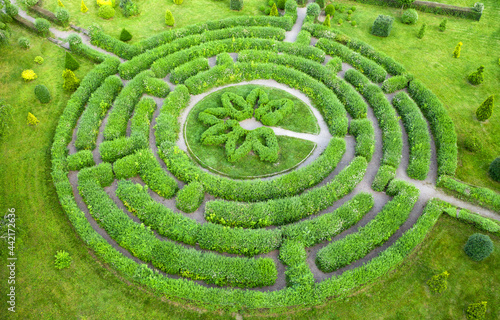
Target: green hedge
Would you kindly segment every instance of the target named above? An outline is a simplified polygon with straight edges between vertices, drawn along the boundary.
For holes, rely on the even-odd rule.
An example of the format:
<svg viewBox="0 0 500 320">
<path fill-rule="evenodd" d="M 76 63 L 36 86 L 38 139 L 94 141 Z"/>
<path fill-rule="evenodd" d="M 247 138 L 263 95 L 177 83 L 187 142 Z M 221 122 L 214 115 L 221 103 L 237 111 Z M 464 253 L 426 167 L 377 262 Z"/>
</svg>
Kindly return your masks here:
<svg viewBox="0 0 500 320">
<path fill-rule="evenodd" d="M 79 150 L 95 150 L 97 137 L 99 133 L 99 129 L 102 122 L 114 99 L 123 86 L 121 79 L 115 75 L 112 75 L 105 80 L 102 86 L 95 91 L 90 98 L 79 122 L 75 143 L 75 147 Z"/>
<path fill-rule="evenodd" d="M 339 43 L 325 38 L 320 38 L 316 44 L 317 47 L 323 50 L 330 55 L 338 56 L 344 61 L 348 63 L 361 72 L 374 82 L 379 83 L 383 82 L 386 78 L 387 74 L 387 71 L 375 62 L 365 57 L 358 53 L 353 51 L 347 47 Z"/>
<path fill-rule="evenodd" d="M 216 200 L 207 202 L 205 206 L 205 220 L 229 226 L 236 226 L 250 228 L 255 228 L 266 227 L 272 225 L 282 225 L 297 221 L 311 215 L 316 214 L 332 205 L 337 200 L 344 196 L 353 190 L 356 185 L 361 181 L 367 168 L 367 163 L 365 157 L 355 157 L 348 167 L 344 168 L 334 179 L 322 187 L 316 188 L 309 191 L 298 196 L 288 198 L 268 200 L 264 202 L 250 203 L 243 203 L 237 202 Z"/>
<path fill-rule="evenodd" d="M 396 168 L 393 167 L 388 165 L 382 165 L 377 172 L 377 173 L 372 183 L 372 189 L 376 191 L 383 192 L 388 184 L 395 178 L 396 174 Z"/>
<path fill-rule="evenodd" d="M 69 170 L 79 170 L 86 167 L 90 167 L 95 165 L 92 152 L 89 150 L 83 150 L 68 156 L 67 161 Z"/>
<path fill-rule="evenodd" d="M 176 207 L 180 210 L 189 213 L 195 212 L 204 200 L 204 189 L 202 184 L 196 181 L 193 182 L 185 186 L 177 193 L 176 202 Z"/>
<path fill-rule="evenodd" d="M 375 138 L 374 129 L 372 123 L 369 119 L 354 119 L 350 121 L 349 133 L 354 136 L 356 140 L 355 153 L 356 156 L 362 156 L 366 158 L 368 162 L 370 162 L 375 149 Z"/>
<path fill-rule="evenodd" d="M 327 62 L 326 67 L 332 71 L 333 73 L 337 73 L 341 71 L 342 69 L 342 60 L 340 57 L 336 56 L 334 57 L 333 57 Z"/>
<path fill-rule="evenodd" d="M 112 168 L 111 164 L 107 163 L 101 163 L 96 166 L 84 168 L 78 173 L 78 181 L 80 184 L 80 181 L 93 180 L 97 181 L 101 187 L 105 187 L 110 186 L 113 182 L 115 177 Z"/>
<path fill-rule="evenodd" d="M 401 90 L 407 87 L 409 82 L 409 81 L 406 75 L 397 75 L 399 76 L 394 76 L 385 80 L 382 85 L 382 90 L 386 93 L 392 93 L 396 91 Z"/>
<path fill-rule="evenodd" d="M 168 84 L 164 81 L 162 79 L 152 78 L 154 77 L 144 78 L 144 92 L 153 96 L 161 98 L 165 98 L 168 94 L 170 92 L 170 88 Z"/>
<path fill-rule="evenodd" d="M 389 185 L 387 191 L 388 195 L 394 196 L 393 200 L 387 203 L 377 215 L 377 216 L 366 225 L 358 229 L 357 233 L 352 233 L 341 239 L 330 243 L 318 251 L 316 258 L 316 263 L 319 269 L 325 272 L 331 272 L 347 265 L 363 257 L 370 251 L 386 242 L 400 227 L 407 219 L 415 204 L 418 199 L 419 191 L 415 186 L 401 180 L 393 180 Z"/>
<path fill-rule="evenodd" d="M 108 54 L 98 51 L 90 47 L 83 43 L 79 35 L 75 34 L 70 34 L 67 39 L 69 43 L 71 51 L 89 59 L 97 63 L 104 62 L 109 56 Z"/>
<path fill-rule="evenodd" d="M 456 208 L 451 208 L 445 212 L 450 216 L 458 219 L 464 222 L 472 225 L 481 230 L 489 232 L 500 235 L 500 224 L 499 222 L 482 216 L 465 209 L 459 209 L 458 214 Z"/>
<path fill-rule="evenodd" d="M 287 225 L 282 227 L 283 236 L 288 239 L 299 241 L 307 247 L 310 247 L 323 241 L 329 240 L 355 224 L 373 207 L 374 203 L 373 196 L 368 193 L 359 193 L 350 200 L 337 209 L 332 212 L 326 213 L 312 219 L 301 221 L 294 224 Z"/>
<path fill-rule="evenodd" d="M 222 53 L 221 53 L 216 56 L 216 65 L 220 66 L 221 65 L 229 65 L 234 63 L 234 61 L 230 54 L 226 52 Z"/>
<path fill-rule="evenodd" d="M 209 69 L 208 59 L 201 57 L 183 64 L 177 67 L 171 72 L 170 81 L 175 84 L 182 84 L 187 79 L 192 76 L 197 74 L 199 72 L 204 71 Z"/>
<path fill-rule="evenodd" d="M 414 80 L 410 82 L 408 91 L 412 99 L 417 103 L 430 125 L 433 135 L 437 151 L 438 175 L 454 175 L 457 167 L 457 157 L 458 153 L 457 146 L 457 136 L 455 130 L 454 124 L 444 107 L 437 97 L 418 80 Z"/>
<path fill-rule="evenodd" d="M 405 92 L 400 92 L 394 96 L 392 103 L 401 117 L 408 136 L 409 152 L 409 163 L 406 171 L 409 177 L 419 180 L 423 180 L 426 178 L 430 168 L 431 155 L 430 142 L 430 137 L 426 122 L 418 107 L 408 96 Z"/>
<path fill-rule="evenodd" d="M 472 186 L 457 180 L 450 176 L 443 175 L 438 178 L 437 182 L 437 186 L 454 195 L 466 201 L 479 204 L 480 205 L 494 210 L 500 213 L 500 195 L 494 191 L 490 189 L 479 187 Z"/>
<path fill-rule="evenodd" d="M 311 33 L 305 30 L 301 30 L 298 34 L 295 42 L 296 44 L 301 45 L 309 46 L 311 42 L 311 37 L 312 39 Z"/>
<path fill-rule="evenodd" d="M 193 249 L 188 249 L 181 245 L 171 242 L 158 240 L 152 231 L 146 229 L 141 225 L 135 222 L 113 202 L 95 179 L 79 180 L 79 190 L 88 207 L 91 214 L 114 240 L 122 247 L 144 262 L 151 262 L 154 266 L 167 273 L 180 275 L 184 277 L 200 280 L 220 286 L 226 285 L 244 287 L 256 287 L 272 285 L 276 281 L 277 271 L 273 260 L 269 258 L 263 258 L 253 259 L 221 256 L 210 252 L 204 252 Z"/>
<path fill-rule="evenodd" d="M 178 123 L 178 119 L 181 110 L 183 110 L 188 104 L 190 99 L 190 95 L 187 87 L 183 85 L 175 86 L 175 90 L 171 92 L 164 101 L 162 108 L 160 109 L 160 113 L 156 120 L 155 130 L 156 144 L 158 147 L 162 143 L 167 141 L 172 143 L 176 142 L 179 136 L 180 128 L 180 124 Z"/>
</svg>

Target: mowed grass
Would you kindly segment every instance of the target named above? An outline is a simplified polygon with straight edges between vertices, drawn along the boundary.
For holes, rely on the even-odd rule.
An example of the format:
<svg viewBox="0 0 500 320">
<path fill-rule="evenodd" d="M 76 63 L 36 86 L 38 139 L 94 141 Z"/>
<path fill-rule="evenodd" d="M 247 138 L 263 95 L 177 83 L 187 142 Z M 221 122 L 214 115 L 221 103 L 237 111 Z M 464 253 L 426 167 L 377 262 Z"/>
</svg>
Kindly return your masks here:
<svg viewBox="0 0 500 320">
<path fill-rule="evenodd" d="M 70 13 L 70 23 L 86 28 L 94 24 L 100 25 L 107 34 L 114 36 L 118 38 L 122 29 L 125 28 L 131 33 L 133 37 L 130 43 L 139 40 L 144 39 L 161 32 L 172 29 L 165 24 L 165 13 L 167 9 L 171 11 L 175 20 L 175 28 L 202 22 L 213 20 L 218 20 L 230 17 L 246 15 L 254 15 L 263 14 L 257 9 L 266 3 L 264 0 L 245 0 L 243 9 L 240 11 L 232 11 L 229 7 L 229 0 L 218 1 L 210 0 L 186 0 L 180 5 L 173 4 L 173 0 L 165 0 L 161 1 L 153 0 L 142 0 L 134 1 L 140 7 L 140 15 L 127 18 L 122 14 L 122 9 L 117 5 L 115 18 L 107 20 L 103 19 L 98 16 L 98 6 L 95 0 L 88 0 L 84 1 L 89 10 L 85 13 L 80 12 L 81 4 L 81 0 L 62 0 L 66 8 Z M 58 8 L 57 0 L 44 1 L 43 7 L 53 12 Z"/>
<path fill-rule="evenodd" d="M 387 54 L 404 65 L 406 69 L 435 93 L 444 104 L 456 127 L 459 147 L 457 178 L 472 184 L 490 188 L 500 193 L 500 183 L 493 181 L 487 174 L 489 164 L 500 155 L 500 51 L 500 1 L 484 0 L 485 9 L 480 22 L 469 20 L 419 12 L 419 18 L 416 25 L 407 25 L 400 22 L 400 9 L 361 4 L 352 1 L 338 0 L 347 7 L 356 6 L 357 10 L 351 16 L 359 24 L 355 28 L 346 22 L 347 11 L 342 14 L 336 12 L 332 22 L 332 29 L 337 30 L 368 43 L 378 50 Z M 392 15 L 395 19 L 390 37 L 385 38 L 373 36 L 368 31 L 379 14 Z M 491 118 L 485 122 L 478 122 L 475 116 L 475 110 L 489 95 L 494 95 L 496 105 Z M 467 82 L 467 76 L 481 65 L 485 66 L 485 82 L 475 87 Z M 464 149 L 464 141 L 472 136 L 476 136 L 484 146 L 482 151 L 473 153 Z M 454 58 L 452 54 L 459 41 L 463 43 L 460 59 Z M 423 39 L 418 39 L 417 34 L 423 23 L 427 23 L 427 30 Z M 448 19 L 446 32 L 440 32 L 437 27 L 444 18 Z M 340 26 L 335 22 L 341 17 L 345 22 Z"/>
<path fill-rule="evenodd" d="M 279 156 L 276 164 L 260 160 L 253 152 L 233 163 L 228 161 L 224 146 L 207 146 L 200 143 L 201 135 L 209 128 L 198 120 L 199 113 L 208 108 L 217 108 L 222 107 L 221 97 L 223 93 L 228 92 L 237 94 L 245 98 L 254 88 L 261 88 L 265 90 L 270 100 L 286 98 L 294 101 L 294 108 L 291 114 L 275 125 L 293 131 L 317 134 L 319 130 L 317 120 L 305 103 L 294 96 L 282 90 L 256 85 L 243 85 L 241 86 L 232 86 L 212 93 L 199 102 L 190 112 L 185 127 L 185 138 L 191 151 L 201 165 L 215 171 L 234 178 L 245 178 L 270 175 L 289 170 L 297 166 L 308 156 L 315 146 L 314 142 L 286 136 L 277 136 L 279 147 Z"/>
</svg>

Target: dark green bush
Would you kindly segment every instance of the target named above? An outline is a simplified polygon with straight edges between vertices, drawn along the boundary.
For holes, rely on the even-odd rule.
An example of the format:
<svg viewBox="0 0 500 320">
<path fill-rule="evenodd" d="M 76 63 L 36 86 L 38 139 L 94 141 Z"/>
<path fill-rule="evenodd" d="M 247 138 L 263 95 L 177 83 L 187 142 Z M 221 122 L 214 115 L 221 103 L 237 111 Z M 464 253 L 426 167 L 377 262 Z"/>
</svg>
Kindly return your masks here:
<svg viewBox="0 0 500 320">
<path fill-rule="evenodd" d="M 450 274 L 446 271 L 445 271 L 440 274 L 435 275 L 430 279 L 427 282 L 428 285 L 432 293 L 440 293 L 444 292 L 447 288 L 447 279 L 449 275 Z"/>
<path fill-rule="evenodd" d="M 19 11 L 18 7 L 10 4 L 7 4 L 5 8 L 6 13 L 10 16 L 13 17 L 17 16 Z"/>
<path fill-rule="evenodd" d="M 188 184 L 177 193 L 176 202 L 176 207 L 180 210 L 185 211 L 183 212 L 190 213 L 196 211 L 201 204 L 204 198 L 204 192 L 203 185 L 200 183 L 195 181 Z"/>
<path fill-rule="evenodd" d="M 473 213 L 465 209 L 460 209 L 460 210 L 457 216 L 458 219 L 472 225 L 481 230 L 482 230 L 500 235 L 500 224 L 494 220 L 487 218 L 475 213 Z M 456 210 L 452 210 L 453 218 L 456 214 Z"/>
<path fill-rule="evenodd" d="M 406 10 L 405 10 L 402 16 L 402 22 L 406 24 L 414 24 L 417 22 L 418 18 L 418 14 L 416 10 L 414 9 L 408 9 Z"/>
<path fill-rule="evenodd" d="M 476 234 L 471 235 L 468 240 L 464 247 L 465 253 L 473 260 L 478 262 L 488 258 L 494 249 L 494 245 L 492 241 L 488 235 L 478 233 L 474 233 Z"/>
<path fill-rule="evenodd" d="M 371 34 L 382 37 L 387 37 L 389 36 L 392 29 L 392 25 L 394 20 L 393 16 L 379 15 L 374 22 L 372 27 L 371 30 Z"/>
<path fill-rule="evenodd" d="M 484 70 L 484 66 L 481 65 L 476 71 L 472 73 L 468 76 L 468 80 L 471 84 L 476 85 L 477 85 L 481 84 L 484 80 L 484 73 L 483 75 Z"/>
<path fill-rule="evenodd" d="M 243 0 L 230 0 L 230 9 L 233 10 L 239 11 L 242 10 L 243 6 Z M 283 4 L 284 6 L 284 1 Z"/>
<path fill-rule="evenodd" d="M 327 1 L 323 0 L 315 0 L 315 4 L 316 2 L 322 10 L 325 6 L 325 2 Z"/>
<path fill-rule="evenodd" d="M 420 29 L 417 35 L 417 38 L 422 39 L 424 37 L 426 30 L 427 25 L 425 22 Z"/>
<path fill-rule="evenodd" d="M 442 33 L 443 32 L 446 30 L 447 21 L 447 18 L 444 18 L 440 24 L 439 25 L 439 29 Z"/>
<path fill-rule="evenodd" d="M 66 52 L 65 55 L 65 69 L 68 69 L 74 71 L 78 69 L 80 65 L 79 64 L 73 56 L 68 52 Z"/>
<path fill-rule="evenodd" d="M 104 19 L 112 19 L 115 15 L 115 10 L 112 6 L 106 5 L 104 5 L 100 7 L 98 11 L 98 16 Z"/>
<path fill-rule="evenodd" d="M 483 302 L 473 303 L 469 305 L 466 311 L 466 315 L 468 320 L 484 320 L 486 315 L 487 307 L 487 302 L 485 301 L 481 301 Z"/>
<path fill-rule="evenodd" d="M 495 96 L 491 95 L 480 105 L 476 111 L 476 116 L 479 121 L 484 121 L 490 118 L 492 114 L 494 103 L 494 97 Z"/>
<path fill-rule="evenodd" d="M 499 182 L 500 182 L 500 157 L 497 158 L 491 162 L 488 172 L 491 178 L 496 181 Z"/>
<path fill-rule="evenodd" d="M 23 49 L 29 49 L 30 47 L 30 40 L 28 38 L 24 37 L 20 37 L 18 40 L 18 42 L 19 46 Z"/>
<path fill-rule="evenodd" d="M 50 22 L 47 20 L 43 18 L 39 18 L 35 19 L 35 27 L 39 33 L 43 36 L 47 36 L 49 34 Z"/>
<path fill-rule="evenodd" d="M 124 28 L 123 28 L 120 34 L 120 40 L 124 42 L 130 41 L 132 38 L 132 36 L 129 31 Z"/>
<path fill-rule="evenodd" d="M 50 102 L 51 98 L 50 92 L 46 86 L 39 84 L 41 85 L 37 85 L 34 90 L 35 95 L 40 102 L 42 103 L 46 103 Z"/>
<path fill-rule="evenodd" d="M 285 6 L 286 0 L 277 0 L 276 2 L 277 8 L 281 9 L 282 10 L 286 9 L 285 8 Z"/>
</svg>

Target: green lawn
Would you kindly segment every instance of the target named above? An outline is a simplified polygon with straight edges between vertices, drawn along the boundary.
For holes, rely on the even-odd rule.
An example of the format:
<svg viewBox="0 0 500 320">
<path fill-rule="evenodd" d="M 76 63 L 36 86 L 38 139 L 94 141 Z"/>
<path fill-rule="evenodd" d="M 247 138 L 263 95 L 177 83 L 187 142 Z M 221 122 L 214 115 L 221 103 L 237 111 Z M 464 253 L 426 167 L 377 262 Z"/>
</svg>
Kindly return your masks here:
<svg viewBox="0 0 500 320">
<path fill-rule="evenodd" d="M 466 19 L 448 17 L 447 31 L 441 33 L 437 27 L 445 16 L 418 12 L 419 18 L 416 25 L 405 25 L 400 22 L 400 9 L 360 4 L 352 1 L 338 0 L 349 7 L 355 5 L 357 9 L 352 15 L 352 19 L 358 23 L 356 28 L 345 22 L 347 13 L 336 13 L 332 21 L 332 28 L 364 41 L 368 43 L 378 50 L 387 54 L 404 65 L 406 69 L 433 91 L 444 104 L 454 122 L 458 136 L 459 149 L 457 178 L 476 185 L 490 188 L 500 193 L 500 183 L 493 181 L 487 174 L 489 164 L 500 155 L 500 67 L 499 63 L 500 53 L 500 2 L 491 0 L 486 0 L 483 16 L 479 22 Z M 379 14 L 392 15 L 395 19 L 391 34 L 387 39 L 370 35 L 369 30 L 375 19 Z M 490 95 L 495 95 L 496 105 L 492 116 L 488 121 L 481 123 L 475 119 L 475 109 Z M 485 82 L 477 87 L 467 83 L 467 75 L 476 70 L 481 65 L 485 65 Z M 464 140 L 471 136 L 477 136 L 483 144 L 483 150 L 476 153 L 468 152 L 463 146 Z M 460 59 L 453 58 L 452 53 L 459 41 L 463 43 Z M 423 22 L 428 24 L 427 31 L 423 39 L 418 39 L 416 36 Z M 344 21 L 341 27 L 336 22 L 341 17 Z"/>
<path fill-rule="evenodd" d="M 274 163 L 262 161 L 255 155 L 251 153 L 234 163 L 228 162 L 224 146 L 207 146 L 200 143 L 200 136 L 209 128 L 198 120 L 199 113 L 208 108 L 222 107 L 221 97 L 224 92 L 231 92 L 246 97 L 252 90 L 259 87 L 264 89 L 271 100 L 286 98 L 294 101 L 294 108 L 291 114 L 278 123 L 277 126 L 293 131 L 317 134 L 319 130 L 317 120 L 304 102 L 292 95 L 282 90 L 254 85 L 245 85 L 243 86 L 233 86 L 220 90 L 209 95 L 202 100 L 191 110 L 186 123 L 185 133 L 187 142 L 192 152 L 203 166 L 235 178 L 263 176 L 292 169 L 308 156 L 315 146 L 313 142 L 295 138 L 282 136 L 277 136 L 280 149 L 278 161 Z"/>
</svg>

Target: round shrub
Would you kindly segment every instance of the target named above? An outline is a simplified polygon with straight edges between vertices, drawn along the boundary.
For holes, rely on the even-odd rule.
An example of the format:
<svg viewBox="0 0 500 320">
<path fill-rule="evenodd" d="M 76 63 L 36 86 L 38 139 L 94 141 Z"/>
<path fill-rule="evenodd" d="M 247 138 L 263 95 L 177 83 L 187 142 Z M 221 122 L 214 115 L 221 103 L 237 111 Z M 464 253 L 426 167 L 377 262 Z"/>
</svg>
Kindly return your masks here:
<svg viewBox="0 0 500 320">
<path fill-rule="evenodd" d="M 7 25 L 4 23 L 0 21 L 0 30 L 7 30 Z"/>
<path fill-rule="evenodd" d="M 55 260 L 54 262 L 56 269 L 61 269 L 66 268 L 70 266 L 72 260 L 68 252 L 61 250 L 62 251 L 57 251 L 57 253 L 55 256 Z"/>
<path fill-rule="evenodd" d="M 352 10 L 348 10 L 347 13 L 349 15 L 350 15 L 354 12 Z"/>
<path fill-rule="evenodd" d="M 98 11 L 98 16 L 104 19 L 110 19 L 114 17 L 115 15 L 115 10 L 112 6 L 104 5 L 105 6 L 101 6 Z"/>
<path fill-rule="evenodd" d="M 352 26 L 355 27 L 356 27 L 357 24 L 356 21 L 353 20 L 351 23 Z"/>
<path fill-rule="evenodd" d="M 60 23 L 63 26 L 67 26 L 69 23 L 70 16 L 69 11 L 63 8 L 58 8 L 55 14 L 56 18 Z"/>
<path fill-rule="evenodd" d="M 37 85 L 34 90 L 35 95 L 38 100 L 42 103 L 46 103 L 50 102 L 51 98 L 50 92 L 49 91 L 45 85 Z"/>
<path fill-rule="evenodd" d="M 239 11 L 242 10 L 243 6 L 243 0 L 231 0 L 230 3 L 230 9 L 233 10 Z M 284 2 L 283 5 L 284 7 Z"/>
<path fill-rule="evenodd" d="M 50 27 L 50 22 L 47 20 L 42 18 L 39 18 L 35 19 L 35 26 L 37 30 L 40 34 L 45 36 L 46 35 L 48 34 Z"/>
<path fill-rule="evenodd" d="M 265 16 L 266 15 L 270 15 L 271 11 L 271 8 L 267 7 L 266 7 L 264 11 Z"/>
<path fill-rule="evenodd" d="M 34 58 L 34 62 L 40 65 L 43 64 L 44 60 L 43 57 L 39 56 L 37 56 Z"/>
<path fill-rule="evenodd" d="M 6 5 L 5 10 L 8 15 L 12 17 L 17 16 L 19 11 L 18 7 L 8 4 L 10 5 Z"/>
<path fill-rule="evenodd" d="M 485 259 L 490 256 L 494 249 L 494 245 L 492 241 L 488 235 L 478 233 L 474 233 L 476 234 L 471 235 L 465 245 L 464 250 L 467 255 L 474 261 L 481 261 Z"/>
<path fill-rule="evenodd" d="M 18 40 L 18 43 L 21 48 L 25 49 L 29 49 L 30 45 L 30 40 L 28 38 L 24 37 L 20 37 Z"/>
<path fill-rule="evenodd" d="M 63 72 L 62 76 L 64 80 L 63 86 L 64 90 L 69 91 L 71 92 L 76 90 L 80 84 L 80 81 L 71 70 L 67 69 Z"/>
<path fill-rule="evenodd" d="M 347 15 L 346 21 L 351 21 L 351 15 Z"/>
<path fill-rule="evenodd" d="M 343 24 L 343 20 L 342 19 L 338 19 L 338 21 L 337 21 L 339 25 L 342 25 Z"/>
<path fill-rule="evenodd" d="M 260 11 L 264 13 L 266 9 L 266 6 L 262 5 L 260 6 L 259 7 L 259 11 Z"/>
<path fill-rule="evenodd" d="M 486 313 L 487 309 L 487 301 L 481 301 L 483 302 L 473 303 L 469 305 L 466 311 L 466 315 L 468 320 L 484 320 L 485 318 Z"/>
<path fill-rule="evenodd" d="M 204 198 L 204 190 L 203 185 L 199 182 L 191 182 L 179 191 L 176 198 L 176 207 L 180 210 L 189 213 L 196 211 L 201 204 Z"/>
<path fill-rule="evenodd" d="M 183 2 L 183 0 L 173 0 L 174 3 L 178 5 L 181 5 Z"/>
<path fill-rule="evenodd" d="M 492 161 L 492 162 L 489 167 L 489 168 L 488 172 L 492 179 L 498 182 L 500 182 L 500 157 L 499 157 Z"/>
<path fill-rule="evenodd" d="M 82 43 L 82 40 L 80 36 L 74 33 L 71 33 L 67 38 L 67 40 L 70 45 L 71 46 L 78 45 Z"/>
<path fill-rule="evenodd" d="M 275 1 L 273 0 L 269 0 L 268 3 L 268 4 L 271 8 L 275 3 Z"/>
<path fill-rule="evenodd" d="M 277 3 L 276 1 L 277 6 L 279 9 L 284 10 L 285 8 L 285 4 L 286 0 L 277 0 Z"/>
<path fill-rule="evenodd" d="M 285 3 L 285 12 L 290 13 L 296 13 L 297 11 L 297 2 L 294 0 L 287 0 Z"/>
<path fill-rule="evenodd" d="M 318 17 L 321 11 L 321 10 L 318 4 L 316 3 L 311 3 L 307 6 L 307 10 L 306 12 L 308 16 L 312 16 L 316 18 Z"/>
<path fill-rule="evenodd" d="M 26 82 L 36 79 L 37 77 L 36 73 L 32 70 L 30 69 L 26 69 L 28 70 L 24 70 L 21 75 L 22 77 Z"/>
<path fill-rule="evenodd" d="M 477 137 L 473 135 L 469 135 L 465 140 L 464 142 L 464 146 L 466 150 L 473 152 L 481 151 L 482 149 L 482 147 L 481 140 Z"/>
<path fill-rule="evenodd" d="M 325 6 L 325 0 L 315 0 L 315 4 L 316 3 L 318 4 L 320 8 L 324 8 Z"/>
<path fill-rule="evenodd" d="M 328 4 L 325 8 L 325 14 L 330 15 L 330 17 L 333 17 L 335 13 L 335 8 L 333 4 Z"/>
<path fill-rule="evenodd" d="M 414 24 L 417 22 L 418 18 L 418 14 L 416 10 L 414 9 L 406 9 L 402 16 L 402 22 L 406 24 Z"/>
<path fill-rule="evenodd" d="M 351 9 L 352 12 L 356 11 L 356 7 L 354 6 L 352 6 Z"/>
</svg>

